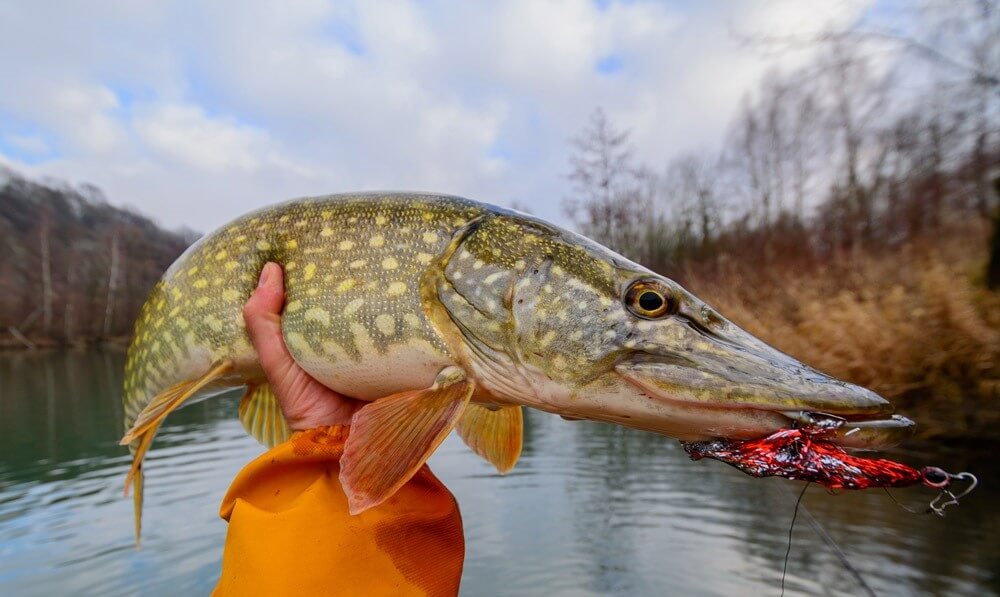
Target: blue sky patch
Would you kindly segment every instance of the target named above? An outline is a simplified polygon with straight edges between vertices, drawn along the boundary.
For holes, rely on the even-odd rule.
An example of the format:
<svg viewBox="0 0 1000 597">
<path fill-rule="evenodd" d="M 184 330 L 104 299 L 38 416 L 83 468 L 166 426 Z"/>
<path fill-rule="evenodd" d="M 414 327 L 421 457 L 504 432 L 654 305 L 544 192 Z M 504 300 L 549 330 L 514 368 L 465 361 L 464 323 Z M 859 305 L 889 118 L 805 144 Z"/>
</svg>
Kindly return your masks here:
<svg viewBox="0 0 1000 597">
<path fill-rule="evenodd" d="M 603 74 L 613 74 L 621 71 L 624 66 L 624 61 L 618 54 L 609 54 L 599 59 L 596 65 L 597 71 Z"/>
</svg>

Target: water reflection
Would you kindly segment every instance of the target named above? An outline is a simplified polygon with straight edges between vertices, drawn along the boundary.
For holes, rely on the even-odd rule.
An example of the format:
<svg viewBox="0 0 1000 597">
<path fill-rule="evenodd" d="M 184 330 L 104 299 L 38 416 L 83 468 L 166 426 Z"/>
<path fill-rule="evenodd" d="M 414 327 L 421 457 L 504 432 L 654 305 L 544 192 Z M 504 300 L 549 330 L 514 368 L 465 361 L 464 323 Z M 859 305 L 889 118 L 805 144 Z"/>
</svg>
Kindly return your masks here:
<svg viewBox="0 0 1000 597">
<path fill-rule="evenodd" d="M 467 595 L 548 595 L 777 594 L 796 484 L 777 480 L 752 480 L 716 462 L 690 462 L 677 444 L 648 434 L 532 413 L 527 417 L 523 460 L 511 475 L 500 478 L 452 436 L 431 461 L 434 469 L 460 499 L 466 528 L 467 559 L 462 592 Z M 149 458 L 144 550 L 132 549 L 131 504 L 121 495 L 128 454 L 116 444 L 121 431 L 121 354 L 106 352 L 37 355 L 16 354 L 0 357 L 0 594 L 24 595 L 72 593 L 86 595 L 207 593 L 215 583 L 225 526 L 217 517 L 217 504 L 234 473 L 260 450 L 235 421 L 236 396 L 195 403 L 170 417 Z M 937 453 L 911 452 L 896 455 L 913 464 L 942 464 L 983 474 L 983 488 L 945 519 L 907 515 L 879 492 L 847 493 L 834 497 L 812 487 L 804 502 L 880 594 L 980 594 L 1000 591 L 1000 521 L 996 513 L 996 468 L 989 449 L 943 445 Z M 858 594 L 857 584 L 806 523 L 796 527 L 787 583 L 788 594 Z M 926 491 L 898 492 L 900 499 L 928 500 Z"/>
</svg>

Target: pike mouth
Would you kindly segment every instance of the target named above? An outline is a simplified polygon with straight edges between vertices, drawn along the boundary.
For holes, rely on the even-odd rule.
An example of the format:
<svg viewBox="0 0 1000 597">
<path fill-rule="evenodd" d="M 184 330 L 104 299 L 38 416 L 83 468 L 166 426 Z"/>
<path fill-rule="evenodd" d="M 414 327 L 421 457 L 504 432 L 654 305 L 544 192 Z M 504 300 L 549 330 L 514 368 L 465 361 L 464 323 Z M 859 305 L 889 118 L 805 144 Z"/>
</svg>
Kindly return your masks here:
<svg viewBox="0 0 1000 597">
<path fill-rule="evenodd" d="M 917 424 L 907 417 L 896 414 L 880 417 L 871 417 L 867 415 L 849 415 L 840 416 L 817 412 L 796 411 L 780 413 L 788 418 L 794 427 L 817 427 L 825 429 L 824 438 L 846 448 L 869 450 L 884 450 L 895 446 L 912 437 Z"/>
<path fill-rule="evenodd" d="M 828 431 L 825 439 L 847 448 L 867 450 L 883 450 L 897 445 L 911 437 L 916 424 L 904 416 L 892 414 L 892 404 L 868 389 L 835 379 L 801 365 L 793 370 L 786 368 L 764 372 L 742 372 L 740 376 L 726 370 L 726 376 L 685 363 L 664 362 L 662 356 L 620 363 L 616 368 L 617 373 L 648 396 L 692 415 L 690 426 L 684 430 L 684 435 L 704 439 L 757 439 L 784 428 L 821 426 Z"/>
</svg>

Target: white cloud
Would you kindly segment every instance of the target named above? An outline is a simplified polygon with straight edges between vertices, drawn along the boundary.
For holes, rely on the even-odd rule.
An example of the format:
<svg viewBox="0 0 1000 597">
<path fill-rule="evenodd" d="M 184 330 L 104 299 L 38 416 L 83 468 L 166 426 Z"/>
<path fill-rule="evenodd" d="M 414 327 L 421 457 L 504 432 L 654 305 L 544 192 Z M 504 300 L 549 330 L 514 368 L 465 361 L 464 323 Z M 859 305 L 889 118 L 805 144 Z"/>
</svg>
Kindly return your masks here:
<svg viewBox="0 0 1000 597">
<path fill-rule="evenodd" d="M 194 169 L 212 171 L 220 173 L 233 172 L 243 174 L 257 170 L 271 153 L 269 135 L 258 129 L 230 121 L 209 118 L 200 107 L 187 105 L 161 105 L 135 118 L 131 126 L 138 137 L 146 146 L 181 165 Z"/>
<path fill-rule="evenodd" d="M 495 202 L 528 204 L 541 216 L 561 220 L 559 205 L 566 192 L 568 142 L 596 106 L 603 106 L 619 124 L 631 130 L 639 157 L 657 166 L 679 152 L 717 143 L 742 95 L 757 82 L 770 63 L 739 44 L 731 32 L 769 33 L 812 28 L 856 18 L 867 9 L 866 3 L 805 5 L 794 0 L 672 5 L 648 1 L 612 2 L 604 8 L 586 0 L 528 1 L 475 5 L 456 0 L 371 2 L 279 1 L 247 3 L 234 1 L 191 4 L 133 3 L 70 3 L 56 14 L 39 3 L 10 3 L 0 7 L 0 72 L 5 72 L 0 107 L 0 159 L 32 174 L 63 176 L 100 185 L 113 201 L 131 204 L 170 225 L 210 228 L 256 206 L 297 195 L 379 188 L 443 191 Z M 602 73 L 597 65 L 610 59 L 612 66 Z"/>
</svg>

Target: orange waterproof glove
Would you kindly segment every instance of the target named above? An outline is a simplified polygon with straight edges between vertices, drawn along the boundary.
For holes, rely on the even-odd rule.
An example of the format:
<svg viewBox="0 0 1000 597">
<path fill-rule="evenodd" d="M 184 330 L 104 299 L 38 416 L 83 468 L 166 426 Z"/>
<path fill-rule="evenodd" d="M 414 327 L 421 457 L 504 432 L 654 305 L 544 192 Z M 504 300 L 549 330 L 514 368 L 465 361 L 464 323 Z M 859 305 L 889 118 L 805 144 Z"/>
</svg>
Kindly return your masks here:
<svg viewBox="0 0 1000 597">
<path fill-rule="evenodd" d="M 464 558 L 464 539 L 461 519 L 455 498 L 426 465 L 388 501 L 357 516 L 350 516 L 346 497 L 339 482 L 339 461 L 348 432 L 348 427 L 330 426 L 297 433 L 247 465 L 234 480 L 221 505 L 220 516 L 229 522 L 220 578 L 214 595 L 358 595 L 363 596 L 396 595 L 452 596 L 458 593 Z"/>
</svg>

